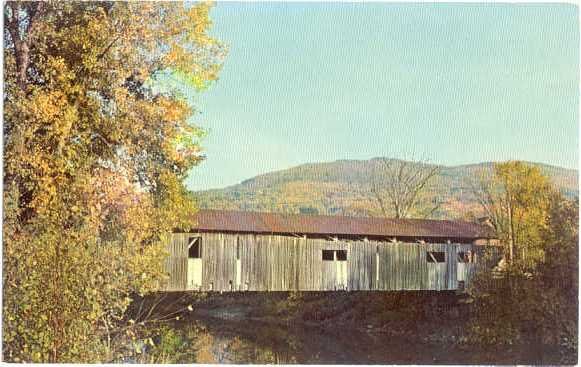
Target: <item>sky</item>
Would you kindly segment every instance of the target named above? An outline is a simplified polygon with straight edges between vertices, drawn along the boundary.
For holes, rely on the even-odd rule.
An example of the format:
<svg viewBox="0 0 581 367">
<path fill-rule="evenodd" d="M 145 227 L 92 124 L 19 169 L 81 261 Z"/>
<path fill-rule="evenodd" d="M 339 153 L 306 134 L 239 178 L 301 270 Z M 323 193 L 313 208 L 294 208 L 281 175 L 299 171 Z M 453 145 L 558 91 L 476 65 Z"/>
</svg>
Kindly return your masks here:
<svg viewBox="0 0 581 367">
<path fill-rule="evenodd" d="M 185 184 L 190 190 L 201 190 L 229 186 L 260 174 L 292 167 L 300 164 L 348 159 L 366 159 L 382 156 L 402 158 L 421 156 L 436 164 L 454 165 L 515 159 L 539 162 L 570 168 L 578 167 L 579 28 L 577 7 L 568 4 L 318 3 L 219 3 L 211 12 L 213 35 L 229 46 L 229 52 L 218 80 L 204 93 L 186 91 L 189 101 L 201 112 L 191 120 L 209 132 L 202 142 L 206 160 L 192 170 Z"/>
</svg>

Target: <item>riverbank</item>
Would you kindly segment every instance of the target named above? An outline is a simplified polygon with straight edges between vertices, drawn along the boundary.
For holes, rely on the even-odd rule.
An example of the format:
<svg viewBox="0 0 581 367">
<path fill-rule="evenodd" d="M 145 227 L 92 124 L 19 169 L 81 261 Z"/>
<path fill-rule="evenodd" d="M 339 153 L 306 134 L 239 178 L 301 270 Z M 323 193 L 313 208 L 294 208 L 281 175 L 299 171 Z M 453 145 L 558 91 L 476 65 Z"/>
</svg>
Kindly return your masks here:
<svg viewBox="0 0 581 367">
<path fill-rule="evenodd" d="M 468 337 L 470 325 L 470 298 L 449 293 L 405 292 L 401 293 L 346 292 L 333 293 L 279 293 L 183 294 L 166 294 L 155 312 L 159 315 L 167 315 L 176 310 L 182 310 L 169 325 L 185 338 L 184 344 L 196 345 L 198 355 L 203 355 L 206 362 L 227 363 L 283 363 L 386 364 L 558 364 L 567 362 L 557 349 L 545 346 L 541 348 L 523 345 L 501 346 L 486 346 L 471 344 Z M 180 362 L 192 362 L 191 358 Z M 193 327 L 198 334 L 192 332 Z"/>
</svg>

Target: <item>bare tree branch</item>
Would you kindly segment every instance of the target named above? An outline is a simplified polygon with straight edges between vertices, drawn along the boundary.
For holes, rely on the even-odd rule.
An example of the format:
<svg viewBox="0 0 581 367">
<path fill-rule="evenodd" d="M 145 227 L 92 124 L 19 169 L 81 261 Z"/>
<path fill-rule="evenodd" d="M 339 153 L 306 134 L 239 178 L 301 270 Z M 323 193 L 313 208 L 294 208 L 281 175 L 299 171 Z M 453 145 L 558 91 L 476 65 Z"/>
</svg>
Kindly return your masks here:
<svg viewBox="0 0 581 367">
<path fill-rule="evenodd" d="M 426 160 L 420 161 L 410 161 L 383 158 L 376 161 L 375 166 L 372 173 L 370 189 L 372 196 L 379 205 L 384 216 L 390 216 L 389 214 L 396 218 L 405 218 L 409 217 L 418 205 L 418 201 L 421 193 L 425 192 L 428 184 L 433 178 L 439 174 L 440 170 L 439 166 L 429 165 Z M 427 215 L 432 215 L 440 205 L 439 202 L 434 209 L 429 210 Z"/>
</svg>

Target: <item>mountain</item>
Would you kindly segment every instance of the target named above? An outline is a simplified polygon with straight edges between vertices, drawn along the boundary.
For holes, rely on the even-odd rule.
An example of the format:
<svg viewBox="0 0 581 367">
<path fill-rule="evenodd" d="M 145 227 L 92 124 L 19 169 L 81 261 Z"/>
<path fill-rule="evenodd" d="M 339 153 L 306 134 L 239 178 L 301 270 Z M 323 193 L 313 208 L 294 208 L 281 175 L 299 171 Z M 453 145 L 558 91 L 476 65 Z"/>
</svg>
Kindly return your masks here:
<svg viewBox="0 0 581 367">
<path fill-rule="evenodd" d="M 380 214 L 379 207 L 371 195 L 369 184 L 378 160 L 383 158 L 375 158 L 368 160 L 342 160 L 331 162 L 306 164 L 284 170 L 263 174 L 226 188 L 195 192 L 194 194 L 201 208 L 332 215 L 376 216 Z M 493 166 L 492 161 L 477 164 L 454 166 L 440 166 L 440 173 L 431 180 L 420 201 L 420 206 L 417 217 L 428 208 L 432 208 L 436 202 L 440 203 L 439 208 L 430 215 L 434 218 L 447 219 L 471 219 L 481 214 L 472 192 L 471 183 L 478 176 L 490 174 Z M 540 168 L 563 194 L 569 197 L 578 197 L 578 171 L 532 162 L 526 162 Z"/>
</svg>

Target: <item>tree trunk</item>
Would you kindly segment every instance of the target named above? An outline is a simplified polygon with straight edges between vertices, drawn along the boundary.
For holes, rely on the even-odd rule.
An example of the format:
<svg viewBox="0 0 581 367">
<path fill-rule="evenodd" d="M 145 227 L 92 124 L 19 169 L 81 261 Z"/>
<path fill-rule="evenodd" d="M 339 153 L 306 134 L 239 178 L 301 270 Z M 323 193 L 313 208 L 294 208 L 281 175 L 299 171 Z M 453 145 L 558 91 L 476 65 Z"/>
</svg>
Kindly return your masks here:
<svg viewBox="0 0 581 367">
<path fill-rule="evenodd" d="M 45 11 L 45 6 L 44 2 L 30 3 L 10 2 L 9 5 L 12 13 L 9 19 L 5 18 L 5 26 L 12 40 L 14 47 L 14 53 L 17 70 L 17 84 L 21 90 L 25 90 L 27 85 L 27 72 L 30 62 L 30 44 L 32 41 L 38 18 Z M 22 18 L 20 14 L 25 13 L 27 17 Z"/>
<path fill-rule="evenodd" d="M 29 63 L 29 47 L 27 43 L 19 40 L 14 42 L 15 50 L 15 55 L 17 70 L 17 83 L 21 90 L 25 90 L 27 83 L 27 70 Z"/>
<path fill-rule="evenodd" d="M 514 219 L 513 214 L 513 209 L 512 198 L 510 192 L 507 192 L 507 205 L 509 225 L 508 231 L 509 239 L 509 265 L 513 265 L 514 261 L 515 241 Z"/>
</svg>

